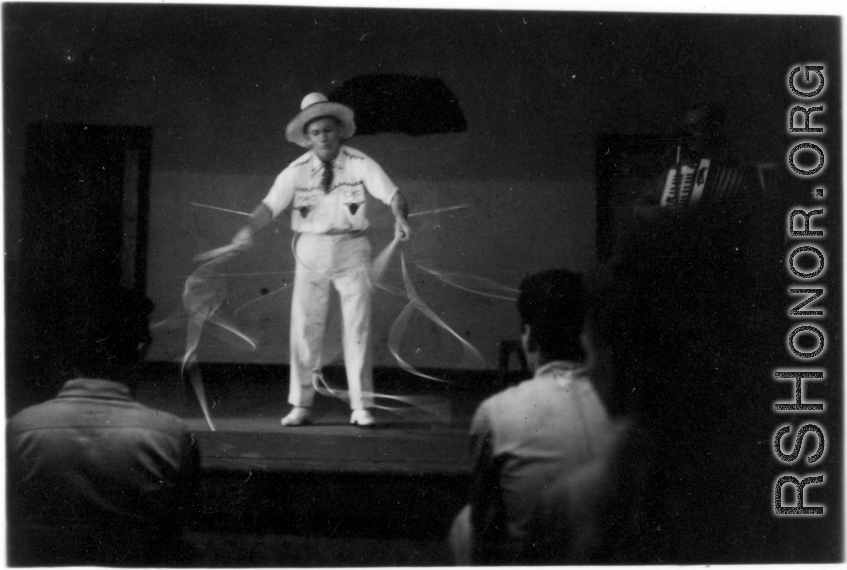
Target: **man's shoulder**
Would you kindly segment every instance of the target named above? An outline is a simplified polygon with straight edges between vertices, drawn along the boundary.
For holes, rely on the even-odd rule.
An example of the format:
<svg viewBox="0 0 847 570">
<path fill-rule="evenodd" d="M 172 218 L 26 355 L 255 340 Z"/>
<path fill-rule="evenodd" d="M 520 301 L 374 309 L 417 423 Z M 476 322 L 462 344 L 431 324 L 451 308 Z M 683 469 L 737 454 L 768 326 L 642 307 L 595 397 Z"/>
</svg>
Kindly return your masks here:
<svg viewBox="0 0 847 570">
<path fill-rule="evenodd" d="M 134 400 L 79 400 L 55 398 L 21 410 L 9 421 L 8 432 L 10 436 L 35 431 L 65 430 L 71 426 L 84 429 L 123 429 L 140 430 L 177 438 L 189 433 L 183 419 L 171 413 L 146 406 Z"/>
<path fill-rule="evenodd" d="M 286 170 L 291 170 L 303 168 L 308 168 L 312 160 L 313 155 L 311 150 L 309 150 L 292 161 L 287 165 Z"/>
<path fill-rule="evenodd" d="M 55 410 L 59 404 L 56 399 L 52 399 L 29 406 L 19 411 L 9 420 L 8 427 L 8 431 L 10 435 L 22 430 L 26 430 L 38 425 L 43 421 L 55 417 Z"/>
<path fill-rule="evenodd" d="M 493 411 L 502 406 L 508 406 L 514 403 L 516 399 L 523 397 L 527 391 L 532 391 L 535 387 L 530 383 L 534 380 L 531 378 L 523 380 L 516 384 L 508 387 L 498 392 L 487 397 L 479 406 L 480 410 L 484 409 L 489 411 Z"/>
<path fill-rule="evenodd" d="M 340 148 L 340 154 L 347 160 L 352 163 L 372 163 L 376 164 L 374 160 L 367 154 L 357 149 L 344 145 Z"/>
<path fill-rule="evenodd" d="M 472 424 L 472 432 L 512 433 L 525 423 L 526 418 L 534 412 L 540 402 L 548 400 L 553 397 L 551 382 L 544 382 L 535 377 L 526 379 L 488 397 L 477 407 Z"/>
<path fill-rule="evenodd" d="M 178 439 L 185 437 L 190 433 L 185 422 L 181 417 L 166 411 L 145 405 L 134 400 L 122 404 L 116 403 L 109 414 L 111 417 L 110 424 L 114 426 L 120 426 L 134 431 L 145 432 L 167 438 Z"/>
<path fill-rule="evenodd" d="M 546 394 L 560 391 L 557 384 L 546 381 L 551 378 L 543 374 L 535 377 L 525 379 L 488 397 L 480 405 L 480 409 L 484 406 L 491 411 L 499 407 L 514 408 L 516 404 L 526 401 L 535 402 Z M 580 374 L 578 378 L 573 379 L 573 386 L 577 391 L 594 390 L 589 374 Z"/>
</svg>

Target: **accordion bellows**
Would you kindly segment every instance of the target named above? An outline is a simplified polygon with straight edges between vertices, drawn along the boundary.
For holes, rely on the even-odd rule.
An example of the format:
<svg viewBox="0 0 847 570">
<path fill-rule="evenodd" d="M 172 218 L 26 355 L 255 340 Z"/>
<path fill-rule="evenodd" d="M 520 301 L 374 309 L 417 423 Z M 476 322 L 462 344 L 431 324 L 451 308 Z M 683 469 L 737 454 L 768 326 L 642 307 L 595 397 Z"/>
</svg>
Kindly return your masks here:
<svg viewBox="0 0 847 570">
<path fill-rule="evenodd" d="M 724 200 L 737 198 L 743 191 L 743 175 L 741 170 L 737 165 L 713 160 L 708 158 L 704 158 L 695 163 L 687 161 L 678 162 L 668 170 L 664 184 L 660 203 L 661 207 L 686 207 L 695 206 L 701 202 L 719 202 Z"/>
</svg>

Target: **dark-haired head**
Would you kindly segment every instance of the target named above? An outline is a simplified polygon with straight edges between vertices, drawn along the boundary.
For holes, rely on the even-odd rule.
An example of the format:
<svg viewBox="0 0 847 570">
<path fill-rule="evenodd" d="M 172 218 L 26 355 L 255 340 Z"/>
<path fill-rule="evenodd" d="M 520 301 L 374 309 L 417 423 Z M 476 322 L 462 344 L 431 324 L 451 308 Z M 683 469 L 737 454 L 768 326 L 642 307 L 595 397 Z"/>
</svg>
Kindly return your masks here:
<svg viewBox="0 0 847 570">
<path fill-rule="evenodd" d="M 85 375 L 114 376 L 120 369 L 137 363 L 143 356 L 150 343 L 149 316 L 154 307 L 153 303 L 141 293 L 121 287 L 116 287 L 103 293 L 89 310 L 88 318 L 82 328 L 81 340 L 75 366 L 76 372 Z"/>
<path fill-rule="evenodd" d="M 518 310 L 524 332 L 529 327 L 531 341 L 546 360 L 570 360 L 583 361 L 586 356 L 581 337 L 585 324 L 587 309 L 587 298 L 582 275 L 563 269 L 552 269 L 528 276 L 521 282 L 518 303 Z"/>
<path fill-rule="evenodd" d="M 693 104 L 686 112 L 683 119 L 682 136 L 687 147 L 692 151 L 719 150 L 726 146 L 726 140 L 724 129 L 726 118 L 726 108 L 720 101 Z"/>
</svg>

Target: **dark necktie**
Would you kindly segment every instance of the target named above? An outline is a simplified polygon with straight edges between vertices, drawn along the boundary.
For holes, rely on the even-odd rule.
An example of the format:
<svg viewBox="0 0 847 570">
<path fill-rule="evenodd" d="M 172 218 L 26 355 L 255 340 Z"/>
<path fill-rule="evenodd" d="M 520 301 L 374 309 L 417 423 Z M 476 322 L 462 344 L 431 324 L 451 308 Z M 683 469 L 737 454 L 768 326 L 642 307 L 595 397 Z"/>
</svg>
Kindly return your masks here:
<svg viewBox="0 0 847 570">
<path fill-rule="evenodd" d="M 323 170 L 321 182 L 322 187 L 325 193 L 329 193 L 331 189 L 331 186 L 333 178 L 333 167 L 332 162 L 323 161 Z"/>
</svg>

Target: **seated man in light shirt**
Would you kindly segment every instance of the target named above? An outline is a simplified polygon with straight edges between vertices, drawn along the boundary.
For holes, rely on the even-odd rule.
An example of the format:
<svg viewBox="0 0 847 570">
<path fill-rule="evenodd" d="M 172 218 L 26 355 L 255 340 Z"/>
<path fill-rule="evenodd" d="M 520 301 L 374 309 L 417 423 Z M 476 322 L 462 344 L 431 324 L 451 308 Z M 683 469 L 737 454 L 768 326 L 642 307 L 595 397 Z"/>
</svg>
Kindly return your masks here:
<svg viewBox="0 0 847 570">
<path fill-rule="evenodd" d="M 534 377 L 485 400 L 476 411 L 471 427 L 473 470 L 469 504 L 457 517 L 449 539 L 457 563 L 495 565 L 585 562 L 591 554 L 593 522 L 573 519 L 593 512 L 584 501 L 597 502 L 604 489 L 605 462 L 617 439 L 619 428 L 609 415 L 594 385 L 590 363 L 591 351 L 583 335 L 587 306 L 581 276 L 564 270 L 551 270 L 527 277 L 521 284 L 518 307 L 523 329 L 522 344 Z"/>
</svg>

